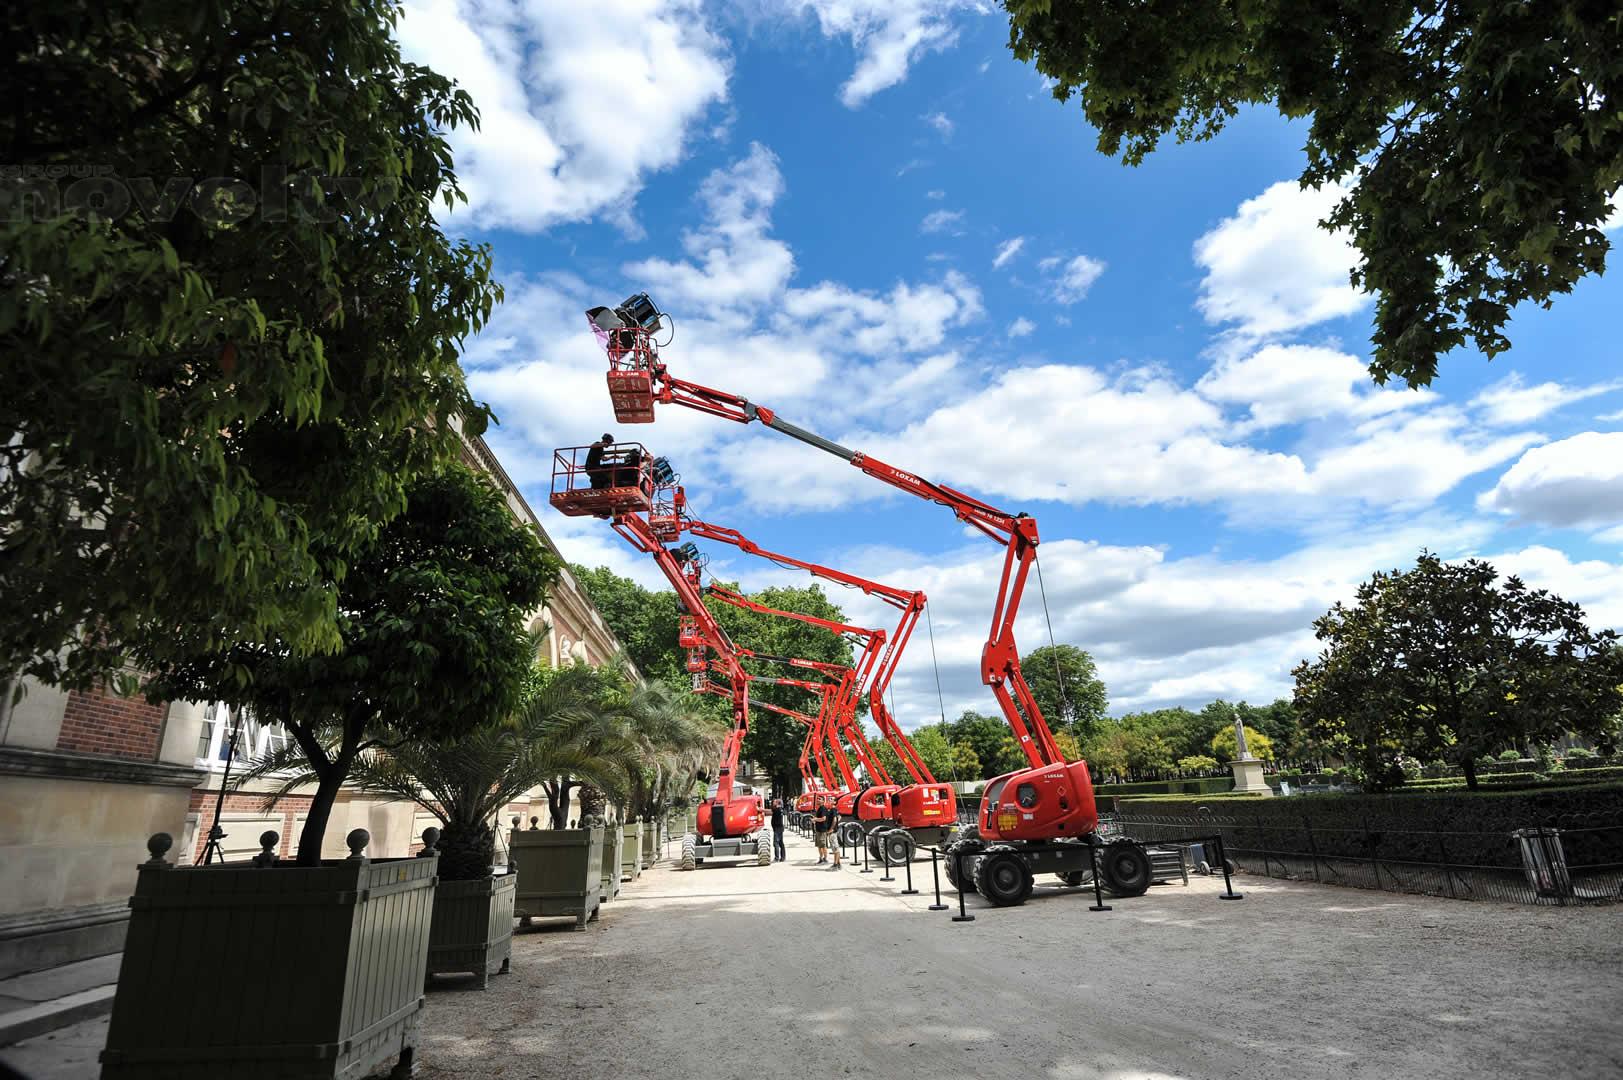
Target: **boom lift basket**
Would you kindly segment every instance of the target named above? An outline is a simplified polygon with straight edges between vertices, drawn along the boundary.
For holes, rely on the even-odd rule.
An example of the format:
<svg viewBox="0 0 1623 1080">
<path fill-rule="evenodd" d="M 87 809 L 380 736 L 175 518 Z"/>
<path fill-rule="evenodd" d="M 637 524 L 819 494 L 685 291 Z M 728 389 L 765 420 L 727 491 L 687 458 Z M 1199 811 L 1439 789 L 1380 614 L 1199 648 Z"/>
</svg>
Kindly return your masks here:
<svg viewBox="0 0 1623 1080">
<path fill-rule="evenodd" d="M 590 446 L 562 448 L 555 451 L 550 504 L 566 516 L 592 516 L 606 518 L 629 512 L 644 512 L 650 509 L 655 488 L 652 477 L 653 459 L 640 443 L 615 443 L 607 449 L 605 462 L 588 470 L 586 460 Z M 635 454 L 635 464 L 626 463 Z"/>
<path fill-rule="evenodd" d="M 593 329 L 608 355 L 607 383 L 611 402 L 617 421 L 621 423 L 650 423 L 654 421 L 654 397 L 652 371 L 659 358 L 650 331 L 640 326 L 634 326 L 606 331 L 594 324 Z"/>
</svg>

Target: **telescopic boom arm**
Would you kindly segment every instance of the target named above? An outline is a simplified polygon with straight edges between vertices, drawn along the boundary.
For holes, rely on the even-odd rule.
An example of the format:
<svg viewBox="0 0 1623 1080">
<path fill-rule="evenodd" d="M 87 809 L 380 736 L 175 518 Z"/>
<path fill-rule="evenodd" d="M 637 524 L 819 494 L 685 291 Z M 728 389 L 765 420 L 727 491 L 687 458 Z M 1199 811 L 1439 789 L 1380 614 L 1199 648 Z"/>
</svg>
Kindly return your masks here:
<svg viewBox="0 0 1623 1080">
<path fill-rule="evenodd" d="M 1011 514 L 948 486 L 932 482 L 859 451 L 853 450 L 782 419 L 774 410 L 737 395 L 674 377 L 663 363 L 646 328 L 638 327 L 606 339 L 610 359 L 609 386 L 617 416 L 628 422 L 651 422 L 653 402 L 675 404 L 739 423 L 757 422 L 848 462 L 867 475 L 914 496 L 939 505 L 1006 548 L 1006 556 L 981 665 L 983 682 L 991 687 L 1023 752 L 1033 768 L 1066 762 L 1021 670 L 1014 630 L 1015 619 L 1039 541 L 1036 519 L 1023 514 Z"/>
<path fill-rule="evenodd" d="M 612 527 L 638 550 L 651 556 L 672 586 L 685 610 L 697 620 L 700 631 L 717 653 L 719 669 L 726 678 L 733 712 L 732 724 L 724 743 L 718 770 L 716 800 L 725 805 L 731 801 L 734 780 L 743 742 L 749 730 L 748 673 L 743 669 L 729 637 L 704 604 L 697 580 L 697 568 L 689 572 L 654 534 L 647 521 L 636 513 L 627 513 L 614 516 Z"/>
<path fill-rule="evenodd" d="M 708 593 L 736 606 L 797 619 L 828 629 L 867 637 L 870 645 L 859 673 L 859 696 L 866 691 L 874 721 L 916 784 L 937 784 L 935 778 L 892 717 L 884 696 L 926 602 L 923 592 L 903 590 L 825 566 L 762 548 L 737 530 L 684 517 L 681 528 L 701 538 L 724 542 L 748 554 L 782 565 L 796 567 L 816 576 L 878 597 L 903 613 L 895 633 L 887 637 L 883 630 L 866 629 L 766 607 L 719 586 L 708 586 Z"/>
</svg>

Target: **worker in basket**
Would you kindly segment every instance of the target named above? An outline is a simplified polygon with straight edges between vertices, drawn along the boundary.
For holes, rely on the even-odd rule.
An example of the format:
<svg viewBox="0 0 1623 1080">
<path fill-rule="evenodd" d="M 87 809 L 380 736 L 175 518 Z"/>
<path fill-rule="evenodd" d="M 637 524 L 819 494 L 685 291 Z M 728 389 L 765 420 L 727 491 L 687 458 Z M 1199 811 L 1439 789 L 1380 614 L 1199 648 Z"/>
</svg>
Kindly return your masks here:
<svg viewBox="0 0 1623 1080">
<path fill-rule="evenodd" d="M 612 453 L 613 435 L 605 433 L 589 446 L 585 461 L 585 469 L 593 489 L 602 489 L 614 486 L 615 472 Z"/>
</svg>

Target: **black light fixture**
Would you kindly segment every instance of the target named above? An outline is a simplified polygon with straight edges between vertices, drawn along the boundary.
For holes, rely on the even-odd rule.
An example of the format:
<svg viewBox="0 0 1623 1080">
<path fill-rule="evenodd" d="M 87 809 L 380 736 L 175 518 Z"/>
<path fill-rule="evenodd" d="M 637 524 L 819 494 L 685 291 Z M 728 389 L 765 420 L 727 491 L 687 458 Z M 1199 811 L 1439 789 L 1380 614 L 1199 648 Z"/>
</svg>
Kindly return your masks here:
<svg viewBox="0 0 1623 1080">
<path fill-rule="evenodd" d="M 626 298 L 615 308 L 595 307 L 587 310 L 586 314 L 593 326 L 607 333 L 637 327 L 651 334 L 658 328 L 664 316 L 646 292 L 641 292 Z"/>
<path fill-rule="evenodd" d="M 690 541 L 670 550 L 673 556 L 679 563 L 687 563 L 697 560 L 701 554 L 697 545 Z"/>
<path fill-rule="evenodd" d="M 660 455 L 654 459 L 651 465 L 651 473 L 654 483 L 661 486 L 669 484 L 676 478 L 676 473 L 668 458 Z"/>
</svg>

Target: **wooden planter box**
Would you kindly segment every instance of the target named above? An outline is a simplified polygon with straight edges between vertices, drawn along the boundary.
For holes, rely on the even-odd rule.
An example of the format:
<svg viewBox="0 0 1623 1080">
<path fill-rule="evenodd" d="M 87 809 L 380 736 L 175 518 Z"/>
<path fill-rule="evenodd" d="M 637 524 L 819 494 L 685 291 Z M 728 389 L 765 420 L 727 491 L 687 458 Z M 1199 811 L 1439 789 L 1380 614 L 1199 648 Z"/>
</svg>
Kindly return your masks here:
<svg viewBox="0 0 1623 1080">
<path fill-rule="evenodd" d="M 605 830 L 600 825 L 588 829 L 512 831 L 509 847 L 518 871 L 514 911 L 527 927 L 533 917 L 576 917 L 578 930 L 584 930 L 588 921 L 596 917 L 601 897 L 601 873 Z"/>
<path fill-rule="evenodd" d="M 216 1080 L 220 1077 L 355 1080 L 373 1075 L 397 1059 L 392 1077 L 410 1076 L 421 1015 L 427 951 L 434 904 L 438 857 L 370 861 L 359 856 L 311 867 L 239 865 L 179 868 L 154 864 L 169 845 L 153 840 L 154 862 L 140 867 L 100 1075 L 106 1080 Z"/>
<path fill-rule="evenodd" d="M 642 849 L 644 829 L 642 822 L 623 825 L 623 835 L 624 847 L 621 864 L 622 880 L 634 880 L 640 876 L 642 865 Z"/>
<path fill-rule="evenodd" d="M 646 869 L 659 860 L 661 836 L 659 824 L 655 822 L 649 822 L 644 825 L 642 852 L 642 867 Z"/>
<path fill-rule="evenodd" d="M 426 969 L 428 974 L 466 973 L 475 974 L 479 988 L 487 988 L 489 975 L 509 972 L 517 875 L 503 874 L 476 880 L 440 882 L 435 893 Z"/>
<path fill-rule="evenodd" d="M 623 855 L 624 835 L 620 827 L 616 826 L 606 830 L 601 862 L 601 901 L 605 902 L 618 896 L 620 888 L 620 869 Z"/>
</svg>

